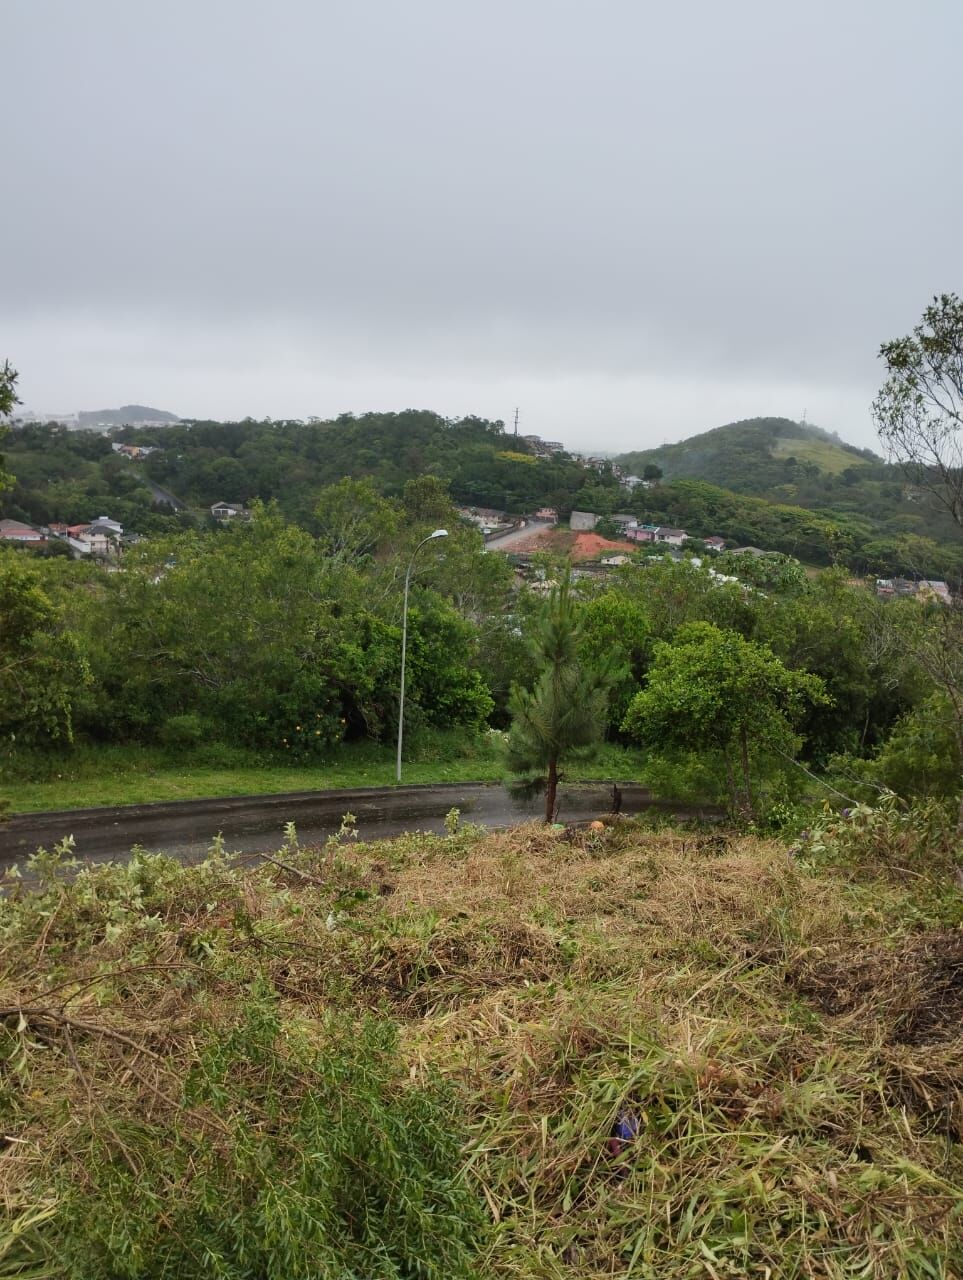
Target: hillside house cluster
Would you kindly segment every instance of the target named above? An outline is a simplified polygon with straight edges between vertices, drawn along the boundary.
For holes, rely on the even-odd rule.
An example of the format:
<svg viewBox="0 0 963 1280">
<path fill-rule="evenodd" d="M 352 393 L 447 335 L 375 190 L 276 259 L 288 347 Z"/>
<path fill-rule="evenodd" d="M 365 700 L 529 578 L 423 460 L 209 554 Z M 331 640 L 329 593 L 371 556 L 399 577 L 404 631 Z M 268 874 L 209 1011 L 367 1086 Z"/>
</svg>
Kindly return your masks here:
<svg viewBox="0 0 963 1280">
<path fill-rule="evenodd" d="M 566 451 L 563 443 L 555 441 L 546 441 L 537 435 L 530 434 L 521 437 L 527 444 L 536 457 L 540 459 L 548 459 L 555 455 Z"/>
<path fill-rule="evenodd" d="M 130 460 L 141 460 L 160 450 L 155 446 L 136 446 L 128 444 L 114 442 L 111 446 L 113 452 Z"/>
<path fill-rule="evenodd" d="M 608 518 L 617 526 L 620 536 L 627 540 L 642 543 L 661 543 L 671 547 L 680 547 L 691 537 L 685 529 L 642 522 L 636 517 L 628 513 L 617 513 Z M 594 530 L 601 517 L 592 512 L 572 511 L 569 525 L 573 531 L 581 532 Z M 723 551 L 726 546 L 725 540 L 717 534 L 704 539 L 706 549 L 714 551 Z"/>
<path fill-rule="evenodd" d="M 457 514 L 464 520 L 476 526 L 485 536 L 511 527 L 512 521 L 504 511 L 482 507 L 473 506 L 457 508 Z"/>
<path fill-rule="evenodd" d="M 123 537 L 122 525 L 106 516 L 102 516 L 91 522 L 75 524 L 56 523 L 36 527 L 11 519 L 0 520 L 0 541 L 40 549 L 55 540 L 64 541 L 76 558 L 89 557 L 105 560 L 113 560 L 119 556 Z"/>
<path fill-rule="evenodd" d="M 876 579 L 876 595 L 882 599 L 903 598 L 916 598 L 922 601 L 938 602 L 948 605 L 952 604 L 952 595 L 947 583 L 942 580 L 916 580 L 898 577 L 890 579 Z"/>
</svg>

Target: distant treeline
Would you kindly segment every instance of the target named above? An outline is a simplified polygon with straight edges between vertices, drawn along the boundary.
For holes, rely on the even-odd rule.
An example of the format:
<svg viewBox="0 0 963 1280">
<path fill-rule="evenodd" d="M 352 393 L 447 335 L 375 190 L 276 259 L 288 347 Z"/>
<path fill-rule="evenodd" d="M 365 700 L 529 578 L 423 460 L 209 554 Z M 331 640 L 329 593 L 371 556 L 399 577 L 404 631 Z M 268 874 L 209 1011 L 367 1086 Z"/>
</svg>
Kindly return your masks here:
<svg viewBox="0 0 963 1280">
<path fill-rule="evenodd" d="M 6 465 L 16 478 L 12 489 L 0 495 L 0 514 L 33 523 L 82 522 L 107 513 L 132 531 L 151 535 L 204 525 L 213 502 L 275 501 L 285 517 L 316 533 L 314 510 L 319 490 L 345 476 L 367 479 L 382 496 L 399 497 L 410 480 L 427 475 L 444 484 L 454 502 L 522 513 L 550 505 L 564 520 L 573 508 L 607 515 L 624 510 L 649 521 L 682 526 L 698 538 L 718 533 L 732 543 L 785 552 L 814 565 L 843 564 L 853 572 L 957 579 L 963 569 L 963 543 L 953 525 L 908 486 L 898 469 L 804 427 L 779 419 L 736 424 L 659 451 L 625 457 L 642 475 L 644 458 L 661 458 L 666 482 L 628 492 L 608 467 L 588 469 L 566 453 L 538 458 L 528 442 L 505 432 L 501 423 L 468 416 L 451 422 L 434 413 L 414 410 L 307 422 L 246 421 L 121 429 L 109 437 L 32 424 L 9 432 Z M 146 459 L 134 462 L 111 451 L 117 441 L 157 448 Z M 158 502 L 151 483 L 183 500 L 189 510 L 177 514 Z"/>
</svg>

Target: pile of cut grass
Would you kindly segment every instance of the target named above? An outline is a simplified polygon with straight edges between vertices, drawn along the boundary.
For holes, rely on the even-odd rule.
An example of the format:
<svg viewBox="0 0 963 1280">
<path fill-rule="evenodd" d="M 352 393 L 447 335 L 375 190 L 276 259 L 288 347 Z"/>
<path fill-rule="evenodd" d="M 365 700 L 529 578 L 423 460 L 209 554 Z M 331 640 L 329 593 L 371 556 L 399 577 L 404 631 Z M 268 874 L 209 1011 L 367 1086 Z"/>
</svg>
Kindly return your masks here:
<svg viewBox="0 0 963 1280">
<path fill-rule="evenodd" d="M 293 841 L 268 865 L 234 868 L 219 857 L 195 869 L 150 856 L 65 877 L 43 860 L 44 883 L 13 892 L 0 912 L 7 1087 L 2 1099 L 7 1147 L 0 1173 L 12 1257 L 35 1257 L 38 1274 L 82 1276 L 57 1261 L 79 1202 L 105 1204 L 91 1152 L 148 1180 L 166 1149 L 199 1137 L 221 1147 L 237 1146 L 240 1119 L 263 1137 L 291 1124 L 290 1108 L 303 1107 L 304 1053 L 330 1045 L 333 1025 L 398 1027 L 396 1058 L 380 1057 L 387 1116 L 406 1092 L 425 1090 L 426 1125 L 439 1098 L 463 1169 L 456 1177 L 418 1150 L 434 1188 L 411 1221 L 463 1260 L 471 1275 L 497 1277 L 957 1277 L 963 1274 L 963 1026 L 963 952 L 958 889 L 801 868 L 780 844 L 718 833 L 647 831 L 626 821 L 598 833 L 524 829 L 299 849 Z M 179 1090 L 216 1043 L 241 1044 L 255 989 L 277 1011 L 271 1049 L 292 1102 L 261 1062 L 219 1076 L 221 1096 Z M 195 1162 L 181 1159 L 164 1199 L 128 1206 L 129 1214 L 162 1219 L 169 1199 L 188 1204 L 206 1188 Z M 256 1160 L 235 1173 L 251 1197 L 257 1189 Z M 149 1256 L 110 1274 L 155 1276 Z M 277 1265 L 204 1274 L 285 1275 Z M 465 1188 L 481 1215 L 453 1210 Z M 389 1262 L 371 1275 L 416 1275 Z"/>
</svg>

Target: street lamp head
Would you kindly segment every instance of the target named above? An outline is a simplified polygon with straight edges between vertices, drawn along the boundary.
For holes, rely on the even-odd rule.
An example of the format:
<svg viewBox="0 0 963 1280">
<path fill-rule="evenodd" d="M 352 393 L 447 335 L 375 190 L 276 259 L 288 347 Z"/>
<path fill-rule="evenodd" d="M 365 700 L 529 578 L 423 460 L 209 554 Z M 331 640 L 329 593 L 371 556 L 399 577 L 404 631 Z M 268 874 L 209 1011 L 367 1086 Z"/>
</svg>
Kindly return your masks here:
<svg viewBox="0 0 963 1280">
<path fill-rule="evenodd" d="M 430 536 L 431 539 L 434 539 L 442 537 L 448 536 L 448 529 L 436 529 Z"/>
</svg>

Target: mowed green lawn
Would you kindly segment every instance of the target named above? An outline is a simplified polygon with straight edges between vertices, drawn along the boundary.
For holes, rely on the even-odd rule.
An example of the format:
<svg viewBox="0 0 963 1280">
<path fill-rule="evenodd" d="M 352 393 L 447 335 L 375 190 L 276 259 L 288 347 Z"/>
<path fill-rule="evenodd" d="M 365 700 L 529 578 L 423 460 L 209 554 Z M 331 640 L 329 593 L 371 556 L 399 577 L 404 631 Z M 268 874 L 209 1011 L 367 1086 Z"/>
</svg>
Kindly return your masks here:
<svg viewBox="0 0 963 1280">
<path fill-rule="evenodd" d="M 157 748 L 113 745 L 95 749 L 87 747 L 55 760 L 47 758 L 30 769 L 30 762 L 23 762 L 14 777 L 7 769 L 0 777 L 0 799 L 8 801 L 10 813 L 289 792 L 306 790 L 388 786 L 395 783 L 395 759 L 392 749 L 368 743 L 346 745 L 332 762 L 293 765 L 259 760 L 252 754 L 213 749 L 207 761 L 200 750 L 179 759 Z M 505 775 L 498 742 L 487 738 L 475 743 L 441 738 L 412 752 L 414 758 L 403 763 L 403 783 L 438 783 L 501 780 Z M 600 747 L 591 760 L 572 767 L 570 777 L 584 780 L 612 777 L 629 780 L 639 776 L 640 754 L 608 744 Z"/>
</svg>

